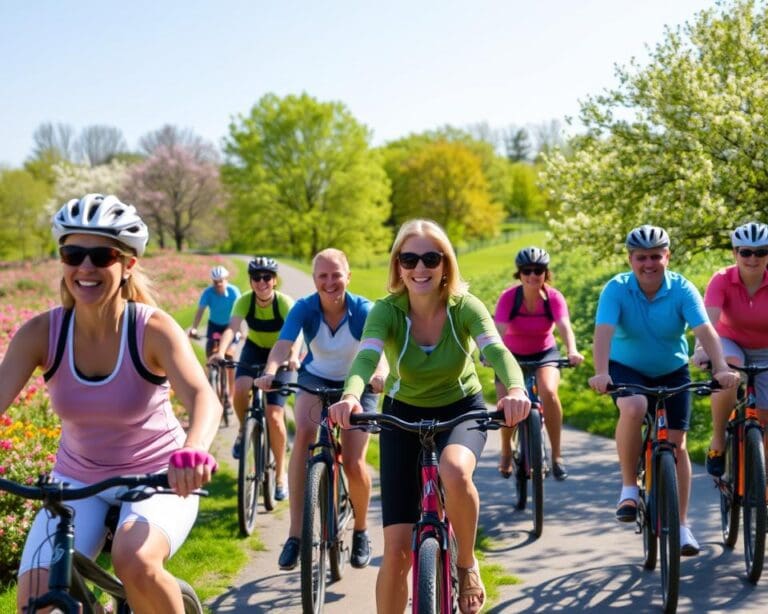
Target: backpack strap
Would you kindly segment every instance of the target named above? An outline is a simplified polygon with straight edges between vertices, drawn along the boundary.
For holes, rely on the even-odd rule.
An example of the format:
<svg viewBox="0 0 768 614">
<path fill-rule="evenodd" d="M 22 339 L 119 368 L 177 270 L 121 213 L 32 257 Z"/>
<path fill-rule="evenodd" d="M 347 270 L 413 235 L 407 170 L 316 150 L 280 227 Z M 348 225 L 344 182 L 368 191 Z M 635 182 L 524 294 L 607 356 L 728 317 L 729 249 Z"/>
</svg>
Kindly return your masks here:
<svg viewBox="0 0 768 614">
<path fill-rule="evenodd" d="M 509 320 L 514 319 L 519 313 L 522 306 L 524 297 L 522 284 L 515 287 L 515 294 L 511 311 L 510 310 Z M 544 285 L 544 291 L 542 296 L 545 314 L 550 320 L 554 321 L 553 314 L 551 308 L 548 289 Z"/>
<path fill-rule="evenodd" d="M 50 369 L 43 374 L 44 379 L 47 383 L 55 373 L 62 359 L 64 351 L 65 351 L 69 325 L 72 317 L 73 311 L 72 309 L 64 309 L 54 360 Z"/>
<path fill-rule="evenodd" d="M 128 328 L 127 332 L 129 351 L 134 367 L 141 377 L 154 384 L 161 385 L 167 381 L 166 377 L 157 375 L 150 372 L 144 365 L 141 360 L 136 337 L 136 305 L 134 301 L 128 301 L 126 309 L 128 310 Z"/>
</svg>

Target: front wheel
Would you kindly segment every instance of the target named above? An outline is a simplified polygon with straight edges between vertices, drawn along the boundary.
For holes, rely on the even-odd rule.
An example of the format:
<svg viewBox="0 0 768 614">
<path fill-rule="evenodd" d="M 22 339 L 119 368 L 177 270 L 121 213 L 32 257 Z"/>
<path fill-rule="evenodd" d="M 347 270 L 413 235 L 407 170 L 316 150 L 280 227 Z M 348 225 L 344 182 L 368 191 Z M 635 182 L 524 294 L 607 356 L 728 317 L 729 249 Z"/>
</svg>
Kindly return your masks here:
<svg viewBox="0 0 768 614">
<path fill-rule="evenodd" d="M 538 538 L 543 533 L 544 513 L 544 485 L 543 445 L 542 432 L 542 422 L 541 415 L 537 409 L 531 409 L 528 419 L 528 448 L 530 464 L 531 493 L 534 530 L 534 535 Z"/>
<path fill-rule="evenodd" d="M 346 543 L 349 522 L 353 516 L 353 512 L 347 486 L 346 479 L 340 466 L 335 466 L 338 472 L 336 498 L 336 508 L 333 512 L 336 516 L 336 533 L 334 541 L 330 546 L 329 554 L 331 579 L 334 583 L 343 577 L 349 555 L 349 549 Z"/>
<path fill-rule="evenodd" d="M 268 426 L 265 421 L 262 431 L 264 436 L 260 439 L 259 446 L 259 459 L 260 459 L 257 476 L 261 476 L 261 487 L 263 503 L 266 511 L 273 511 L 275 506 L 276 470 L 276 464 L 274 455 L 271 448 Z"/>
<path fill-rule="evenodd" d="M 258 460 L 260 441 L 262 437 L 261 429 L 256 420 L 250 416 L 246 420 L 241 443 L 238 476 L 238 522 L 241 535 L 246 536 L 252 533 L 256 519 L 258 503 Z"/>
<path fill-rule="evenodd" d="M 744 526 L 744 551 L 747 576 L 751 583 L 756 584 L 760 577 L 763 569 L 766 532 L 766 482 L 763 437 L 761 429 L 755 427 L 746 429 L 745 440 L 744 487 L 744 496 L 742 501 Z"/>
<path fill-rule="evenodd" d="M 182 594 L 182 600 L 185 614 L 203 614 L 204 612 L 203 607 L 193 588 L 185 581 L 178 579 L 176 579 Z"/>
<path fill-rule="evenodd" d="M 661 575 L 663 598 L 663 607 L 665 612 L 676 612 L 679 590 L 680 564 L 680 537 L 679 504 L 675 460 L 672 452 L 662 452 L 658 458 L 657 491 L 657 515 L 656 524 L 659 543 Z"/>
<path fill-rule="evenodd" d="M 329 478 L 326 465 L 322 462 L 309 463 L 305 491 L 300 554 L 300 572 L 302 609 L 305 614 L 317 614 L 323 610 L 327 577 L 328 553 L 328 526 L 327 521 L 328 509 L 328 482 Z"/>
<path fill-rule="evenodd" d="M 414 592 L 415 614 L 440 614 L 441 610 L 443 579 L 444 570 L 443 570 L 440 544 L 435 537 L 428 537 L 419 544 L 417 556 L 418 566 L 414 580 Z"/>
<path fill-rule="evenodd" d="M 732 549 L 737 542 L 739 525 L 739 502 L 737 488 L 739 477 L 738 450 L 737 437 L 729 431 L 726 436 L 725 459 L 726 474 L 720 478 L 719 488 L 720 492 L 721 529 L 725 546 Z"/>
</svg>

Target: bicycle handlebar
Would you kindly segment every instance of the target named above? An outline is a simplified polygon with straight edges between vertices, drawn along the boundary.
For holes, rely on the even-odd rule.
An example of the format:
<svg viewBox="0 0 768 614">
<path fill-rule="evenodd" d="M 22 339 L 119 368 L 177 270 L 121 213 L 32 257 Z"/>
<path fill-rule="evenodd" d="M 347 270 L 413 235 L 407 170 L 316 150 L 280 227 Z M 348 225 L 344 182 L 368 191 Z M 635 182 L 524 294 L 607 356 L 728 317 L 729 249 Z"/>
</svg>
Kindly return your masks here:
<svg viewBox="0 0 768 614">
<path fill-rule="evenodd" d="M 286 396 L 300 390 L 319 396 L 328 397 L 341 394 L 343 392 L 343 388 L 336 388 L 323 386 L 315 387 L 311 387 L 295 382 L 287 382 L 273 381 L 273 388 L 269 391 L 279 393 Z"/>
<path fill-rule="evenodd" d="M 688 390 L 693 390 L 697 395 L 705 396 L 721 388 L 720 384 L 715 380 L 711 380 L 704 382 L 696 381 L 687 383 L 674 387 L 661 386 L 651 387 L 633 383 L 609 383 L 606 389 L 609 392 L 616 392 L 633 391 L 651 395 L 660 398 L 666 398 L 683 391 Z"/>
<path fill-rule="evenodd" d="M 523 361 L 519 360 L 517 361 L 521 368 L 526 369 L 536 369 L 543 366 L 554 366 L 559 369 L 566 368 L 572 368 L 574 367 L 567 358 L 554 359 L 537 361 Z"/>
<path fill-rule="evenodd" d="M 754 376 L 764 372 L 768 371 L 768 364 L 748 363 L 742 366 L 735 365 L 728 363 L 729 367 L 745 374 Z"/>
<path fill-rule="evenodd" d="M 365 426 L 375 427 L 382 425 L 392 426 L 408 432 L 419 433 L 430 430 L 434 432 L 441 432 L 450 430 L 462 422 L 476 420 L 480 429 L 494 422 L 504 422 L 504 410 L 497 410 L 490 412 L 483 410 L 474 410 L 445 421 L 433 420 L 426 419 L 413 422 L 406 421 L 389 414 L 370 412 L 351 413 L 350 420 L 351 425 L 366 427 Z"/>
</svg>

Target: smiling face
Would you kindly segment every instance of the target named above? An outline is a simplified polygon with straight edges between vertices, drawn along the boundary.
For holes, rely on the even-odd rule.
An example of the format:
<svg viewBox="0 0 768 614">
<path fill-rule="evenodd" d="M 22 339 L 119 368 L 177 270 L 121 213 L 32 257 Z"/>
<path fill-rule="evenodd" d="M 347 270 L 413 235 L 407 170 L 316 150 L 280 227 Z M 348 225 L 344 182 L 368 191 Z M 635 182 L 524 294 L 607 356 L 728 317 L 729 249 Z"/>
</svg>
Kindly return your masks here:
<svg viewBox="0 0 768 614">
<path fill-rule="evenodd" d="M 410 269 L 398 263 L 398 270 L 406 289 L 410 295 L 426 295 L 432 293 L 440 294 L 442 278 L 444 271 L 444 260 L 440 261 L 435 268 L 427 267 L 423 259 L 419 257 L 414 268 Z M 440 245 L 430 237 L 419 235 L 412 235 L 403 242 L 399 251 L 400 254 L 415 254 L 419 256 L 430 253 L 441 253 Z"/>
<path fill-rule="evenodd" d="M 761 279 L 768 264 L 768 245 L 752 248 L 740 247 L 733 250 L 735 260 L 741 278 L 750 280 L 757 279 Z"/>
<path fill-rule="evenodd" d="M 666 248 L 657 248 L 653 249 L 636 249 L 629 253 L 629 262 L 641 288 L 645 290 L 656 290 L 661 286 L 664 275 L 669 262 L 670 251 Z"/>
<path fill-rule="evenodd" d="M 321 303 L 326 306 L 342 303 L 344 300 L 346 291 L 350 281 L 351 275 L 347 265 L 338 258 L 320 256 L 315 259 L 313 270 L 313 281 L 320 297 Z"/>
<path fill-rule="evenodd" d="M 263 302 L 270 301 L 274 296 L 274 291 L 277 283 L 276 276 L 272 273 L 268 271 L 256 271 L 250 278 L 250 285 L 259 300 Z"/>
<path fill-rule="evenodd" d="M 64 284 L 76 303 L 87 304 L 100 304 L 120 296 L 120 283 L 136 262 L 136 257 L 125 254 L 125 247 L 120 244 L 105 237 L 86 234 L 72 234 L 65 237 L 62 246 L 76 246 L 88 249 L 96 248 L 117 249 L 120 254 L 118 258 L 104 266 L 99 267 L 94 264 L 93 259 L 99 261 L 99 257 L 87 255 L 77 264 L 70 264 L 62 263 Z"/>
</svg>

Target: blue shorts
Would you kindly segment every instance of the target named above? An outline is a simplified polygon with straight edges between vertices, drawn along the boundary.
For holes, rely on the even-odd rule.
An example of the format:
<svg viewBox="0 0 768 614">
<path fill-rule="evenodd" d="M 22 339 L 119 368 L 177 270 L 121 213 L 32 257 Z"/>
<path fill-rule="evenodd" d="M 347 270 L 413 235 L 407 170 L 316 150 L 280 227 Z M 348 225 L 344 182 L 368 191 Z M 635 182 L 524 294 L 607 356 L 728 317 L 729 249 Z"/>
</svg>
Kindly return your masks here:
<svg viewBox="0 0 768 614">
<path fill-rule="evenodd" d="M 333 388 L 343 388 L 344 381 L 331 380 L 314 375 L 304 370 L 300 370 L 298 377 L 298 383 L 311 388 L 318 388 L 322 387 Z M 368 392 L 364 392 L 360 400 L 364 412 L 376 412 L 377 410 L 379 395 Z M 340 394 L 336 398 L 331 398 L 332 403 L 340 400 Z M 305 391 L 300 392 L 305 394 Z"/>
<path fill-rule="evenodd" d="M 639 384 L 649 387 L 661 386 L 676 387 L 691 381 L 689 369 L 686 365 L 670 373 L 655 377 L 647 376 L 638 371 L 620 363 L 612 360 L 609 363 L 609 374 L 614 384 Z M 665 405 L 669 429 L 684 431 L 689 431 L 691 410 L 690 391 L 686 390 L 665 399 Z M 656 397 L 650 395 L 644 395 L 647 399 L 649 412 L 655 416 Z M 634 396 L 633 392 L 611 393 L 615 404 L 617 397 Z"/>
</svg>

